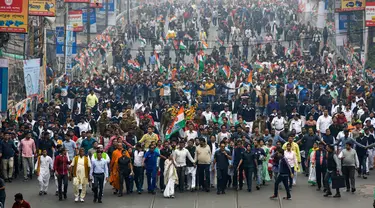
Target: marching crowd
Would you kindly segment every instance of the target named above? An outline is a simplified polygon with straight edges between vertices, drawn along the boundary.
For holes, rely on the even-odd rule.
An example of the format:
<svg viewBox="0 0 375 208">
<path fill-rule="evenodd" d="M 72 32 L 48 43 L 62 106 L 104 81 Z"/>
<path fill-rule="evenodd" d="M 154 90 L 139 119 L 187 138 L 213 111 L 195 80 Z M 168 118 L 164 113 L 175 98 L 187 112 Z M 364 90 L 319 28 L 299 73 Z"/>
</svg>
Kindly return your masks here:
<svg viewBox="0 0 375 208">
<path fill-rule="evenodd" d="M 67 191 L 72 180 L 75 202 L 84 202 L 90 184 L 94 203 L 102 203 L 103 187 L 110 183 L 114 194 L 120 197 L 124 194 L 143 193 L 145 175 L 148 193 L 155 194 L 157 189 L 163 192 L 164 197 L 174 198 L 176 187 L 179 192 L 190 191 L 210 191 L 216 187 L 216 194 L 224 194 L 227 188 L 241 190 L 246 187 L 247 191 L 259 190 L 267 183 L 274 182 L 274 193 L 270 198 L 278 198 L 279 184 L 283 183 L 286 193 L 285 199 L 290 200 L 298 176 L 305 175 L 307 181 L 326 197 L 333 195 L 331 188 L 336 190 L 334 197 L 341 197 L 340 189 L 345 187 L 347 192 L 356 192 L 355 174 L 365 180 L 374 166 L 375 146 L 374 132 L 375 118 L 375 94 L 372 90 L 374 80 L 352 65 L 336 57 L 327 44 L 328 33 L 326 28 L 322 31 L 298 21 L 298 2 L 269 0 L 265 1 L 252 1 L 221 2 L 203 1 L 198 4 L 177 2 L 143 6 L 138 9 L 138 21 L 125 26 L 112 45 L 115 70 L 102 69 L 102 73 L 92 75 L 89 79 L 65 80 L 55 86 L 54 99 L 47 102 L 42 98 L 35 112 L 29 111 L 23 115 L 10 115 L 2 124 L 0 151 L 2 176 L 5 182 L 11 183 L 14 178 L 22 176 L 26 183 L 36 174 L 39 185 L 39 196 L 47 195 L 51 176 L 55 178 L 55 190 L 59 200 L 67 199 Z M 136 57 L 130 56 L 135 41 L 141 41 Z M 151 44 L 152 51 L 147 62 L 145 52 Z M 208 32 L 217 29 L 218 38 Z M 171 50 L 177 54 L 174 61 L 170 55 Z M 190 56 L 194 63 L 184 62 Z M 4 205 L 5 195 L 0 200 Z"/>
</svg>

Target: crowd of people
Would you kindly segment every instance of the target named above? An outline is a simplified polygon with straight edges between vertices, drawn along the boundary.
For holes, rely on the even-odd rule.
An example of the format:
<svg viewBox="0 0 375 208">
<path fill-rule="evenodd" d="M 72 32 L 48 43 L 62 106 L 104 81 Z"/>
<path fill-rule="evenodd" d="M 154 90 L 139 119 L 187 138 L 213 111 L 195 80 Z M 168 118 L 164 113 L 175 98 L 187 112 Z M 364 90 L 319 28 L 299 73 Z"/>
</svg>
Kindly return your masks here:
<svg viewBox="0 0 375 208">
<path fill-rule="evenodd" d="M 327 44 L 328 32 L 326 28 L 322 31 L 298 20 L 298 1 L 244 1 L 238 0 L 234 6 L 231 2 L 202 1 L 198 4 L 188 2 L 162 3 L 154 5 L 145 5 L 139 8 L 137 21 L 125 26 L 112 45 L 114 66 L 112 71 L 101 69 L 102 73 L 93 75 L 89 79 L 65 80 L 55 87 L 54 98 L 47 103 L 42 97 L 36 112 L 29 111 L 23 115 L 10 115 L 2 124 L 0 151 L 2 166 L 2 176 L 5 182 L 11 183 L 14 178 L 22 177 L 26 183 L 35 173 L 40 186 L 39 196 L 47 195 L 51 175 L 55 180 L 56 195 L 60 201 L 67 199 L 68 181 L 72 181 L 75 202 L 85 202 L 88 184 L 91 184 L 94 203 L 102 203 L 103 189 L 109 183 L 113 188 L 113 193 L 122 198 L 123 194 L 143 193 L 145 175 L 148 193 L 153 194 L 159 189 L 165 197 L 174 198 L 176 187 L 179 192 L 190 191 L 210 191 L 216 187 L 216 194 L 224 194 L 227 189 L 241 190 L 246 187 L 247 191 L 259 190 L 266 184 L 274 180 L 274 193 L 270 198 L 278 198 L 279 184 L 283 183 L 286 193 L 284 199 L 289 200 L 297 181 L 297 175 L 305 175 L 307 179 L 299 179 L 298 183 L 305 181 L 315 187 L 326 197 L 333 195 L 331 188 L 336 190 L 334 197 L 341 197 L 340 188 L 346 187 L 347 192 L 356 192 L 355 174 L 365 179 L 373 168 L 375 152 L 374 126 L 375 94 L 372 90 L 373 82 L 357 68 L 336 57 Z M 131 56 L 137 41 L 141 42 L 136 57 Z M 175 60 L 171 59 L 170 51 L 175 51 Z M 147 62 L 145 52 L 151 48 Z M 209 31 L 217 30 L 217 38 Z M 5 196 L 0 201 L 4 204 Z"/>
</svg>

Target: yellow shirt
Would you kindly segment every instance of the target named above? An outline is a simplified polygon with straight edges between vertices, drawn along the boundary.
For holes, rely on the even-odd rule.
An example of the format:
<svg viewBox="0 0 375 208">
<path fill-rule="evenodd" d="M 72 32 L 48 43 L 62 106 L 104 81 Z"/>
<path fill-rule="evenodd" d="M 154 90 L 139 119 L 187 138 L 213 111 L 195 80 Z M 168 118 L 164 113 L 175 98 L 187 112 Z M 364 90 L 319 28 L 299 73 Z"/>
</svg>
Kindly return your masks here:
<svg viewBox="0 0 375 208">
<path fill-rule="evenodd" d="M 157 134 L 153 133 L 151 135 L 147 133 L 147 134 L 144 135 L 139 142 L 140 143 L 144 143 L 146 149 L 148 149 L 151 143 L 152 142 L 154 141 L 155 142 L 159 141 L 157 140 L 159 139 Z"/>
<path fill-rule="evenodd" d="M 205 86 L 206 89 L 209 89 L 206 93 L 208 95 L 215 95 L 215 88 L 213 88 L 212 87 L 214 86 L 214 83 L 206 83 Z M 211 90 L 210 88 L 212 88 Z"/>
<path fill-rule="evenodd" d="M 94 93 L 93 95 L 89 94 L 86 98 L 86 100 L 87 106 L 91 108 L 95 106 L 96 104 L 97 102 L 98 104 L 98 99 L 96 95 Z"/>
</svg>

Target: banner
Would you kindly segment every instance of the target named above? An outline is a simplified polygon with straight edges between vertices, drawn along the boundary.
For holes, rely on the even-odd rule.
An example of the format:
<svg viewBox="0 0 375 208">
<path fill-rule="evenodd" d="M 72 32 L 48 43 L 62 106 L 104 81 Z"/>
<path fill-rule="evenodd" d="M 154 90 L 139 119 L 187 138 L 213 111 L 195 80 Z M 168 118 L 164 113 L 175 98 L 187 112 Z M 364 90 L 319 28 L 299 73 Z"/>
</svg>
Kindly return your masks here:
<svg viewBox="0 0 375 208">
<path fill-rule="evenodd" d="M 0 32 L 17 33 L 27 33 L 28 31 L 28 1 L 22 0 L 4 0 L 0 1 Z"/>
<path fill-rule="evenodd" d="M 91 1 L 89 0 L 64 0 L 64 2 L 71 3 L 88 3 Z"/>
<path fill-rule="evenodd" d="M 5 112 L 7 111 L 8 103 L 9 82 L 9 74 L 8 69 L 9 65 L 8 63 L 8 59 L 0 59 L 0 110 L 1 112 Z"/>
<path fill-rule="evenodd" d="M 73 11 L 69 11 L 68 16 L 68 25 L 72 26 L 74 32 L 82 32 L 83 30 L 83 19 L 82 10 L 77 10 Z"/>
<path fill-rule="evenodd" d="M 350 15 L 350 21 L 353 23 L 351 24 L 356 24 L 353 22 L 357 22 L 358 20 L 356 18 L 355 14 L 354 14 L 350 12 L 343 12 L 339 13 L 339 26 L 338 28 L 340 32 L 347 32 L 349 19 L 348 18 Z"/>
<path fill-rule="evenodd" d="M 375 25 L 375 2 L 367 2 L 366 4 L 365 15 L 365 19 L 366 27 L 374 27 Z"/>
<path fill-rule="evenodd" d="M 341 9 L 338 11 L 354 11 L 363 10 L 365 9 L 366 1 L 364 0 L 341 0 Z"/>
<path fill-rule="evenodd" d="M 28 60 L 24 60 L 24 77 L 26 92 L 27 97 L 37 95 L 39 94 L 39 87 L 40 67 L 40 59 L 32 59 Z"/>
<path fill-rule="evenodd" d="M 65 71 L 67 75 L 69 75 L 71 74 L 72 64 L 72 60 L 73 50 L 74 34 L 72 26 L 68 25 L 66 29 L 66 39 L 65 62 Z"/>
<path fill-rule="evenodd" d="M 29 0 L 29 15 L 36 16 L 55 16 L 56 14 L 56 0 Z"/>
<path fill-rule="evenodd" d="M 96 10 L 97 9 L 91 8 L 90 9 L 90 33 L 97 33 Z M 87 32 L 87 9 L 82 9 L 83 15 L 82 14 L 83 18 L 83 22 L 84 30 L 82 31 Z"/>
<path fill-rule="evenodd" d="M 63 57 L 64 55 L 64 27 L 56 27 L 56 57 Z"/>
<path fill-rule="evenodd" d="M 102 8 L 103 6 L 103 0 L 90 0 L 90 7 L 95 8 Z"/>
<path fill-rule="evenodd" d="M 107 1 L 108 3 L 108 9 L 108 13 L 115 13 L 116 9 L 116 5 L 115 2 L 117 1 L 113 0 L 109 0 Z M 103 6 L 104 7 L 100 8 L 100 12 L 105 13 L 106 9 L 106 4 L 107 4 L 106 2 L 103 2 Z"/>
</svg>

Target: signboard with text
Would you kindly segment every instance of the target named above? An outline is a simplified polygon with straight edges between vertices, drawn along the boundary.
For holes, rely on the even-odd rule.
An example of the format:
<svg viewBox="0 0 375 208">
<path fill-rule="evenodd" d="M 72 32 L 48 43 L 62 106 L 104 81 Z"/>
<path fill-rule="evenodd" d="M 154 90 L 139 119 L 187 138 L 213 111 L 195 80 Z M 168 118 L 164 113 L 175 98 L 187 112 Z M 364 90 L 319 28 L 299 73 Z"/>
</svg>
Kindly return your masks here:
<svg viewBox="0 0 375 208">
<path fill-rule="evenodd" d="M 365 14 L 365 21 L 366 27 L 374 27 L 375 25 L 375 2 L 368 2 L 366 3 Z"/>
<path fill-rule="evenodd" d="M 341 0 L 341 8 L 336 8 L 336 12 L 354 11 L 358 11 L 363 10 L 365 9 L 366 1 L 364 0 Z"/>
<path fill-rule="evenodd" d="M 83 26 L 83 14 L 82 10 L 76 10 L 72 11 L 69 11 L 68 16 L 68 23 L 71 27 L 72 26 L 74 32 L 82 32 L 84 27 Z"/>
<path fill-rule="evenodd" d="M 56 0 L 29 0 L 29 15 L 36 16 L 55 16 L 56 14 Z"/>
<path fill-rule="evenodd" d="M 103 6 L 103 0 L 90 0 L 90 7 L 95 8 L 102 8 Z"/>
<path fill-rule="evenodd" d="M 71 3 L 88 3 L 91 1 L 89 0 L 64 0 L 64 2 Z"/>
<path fill-rule="evenodd" d="M 28 31 L 28 1 L 22 0 L 4 0 L 0 1 L 0 32 L 17 33 L 27 33 Z"/>
</svg>

